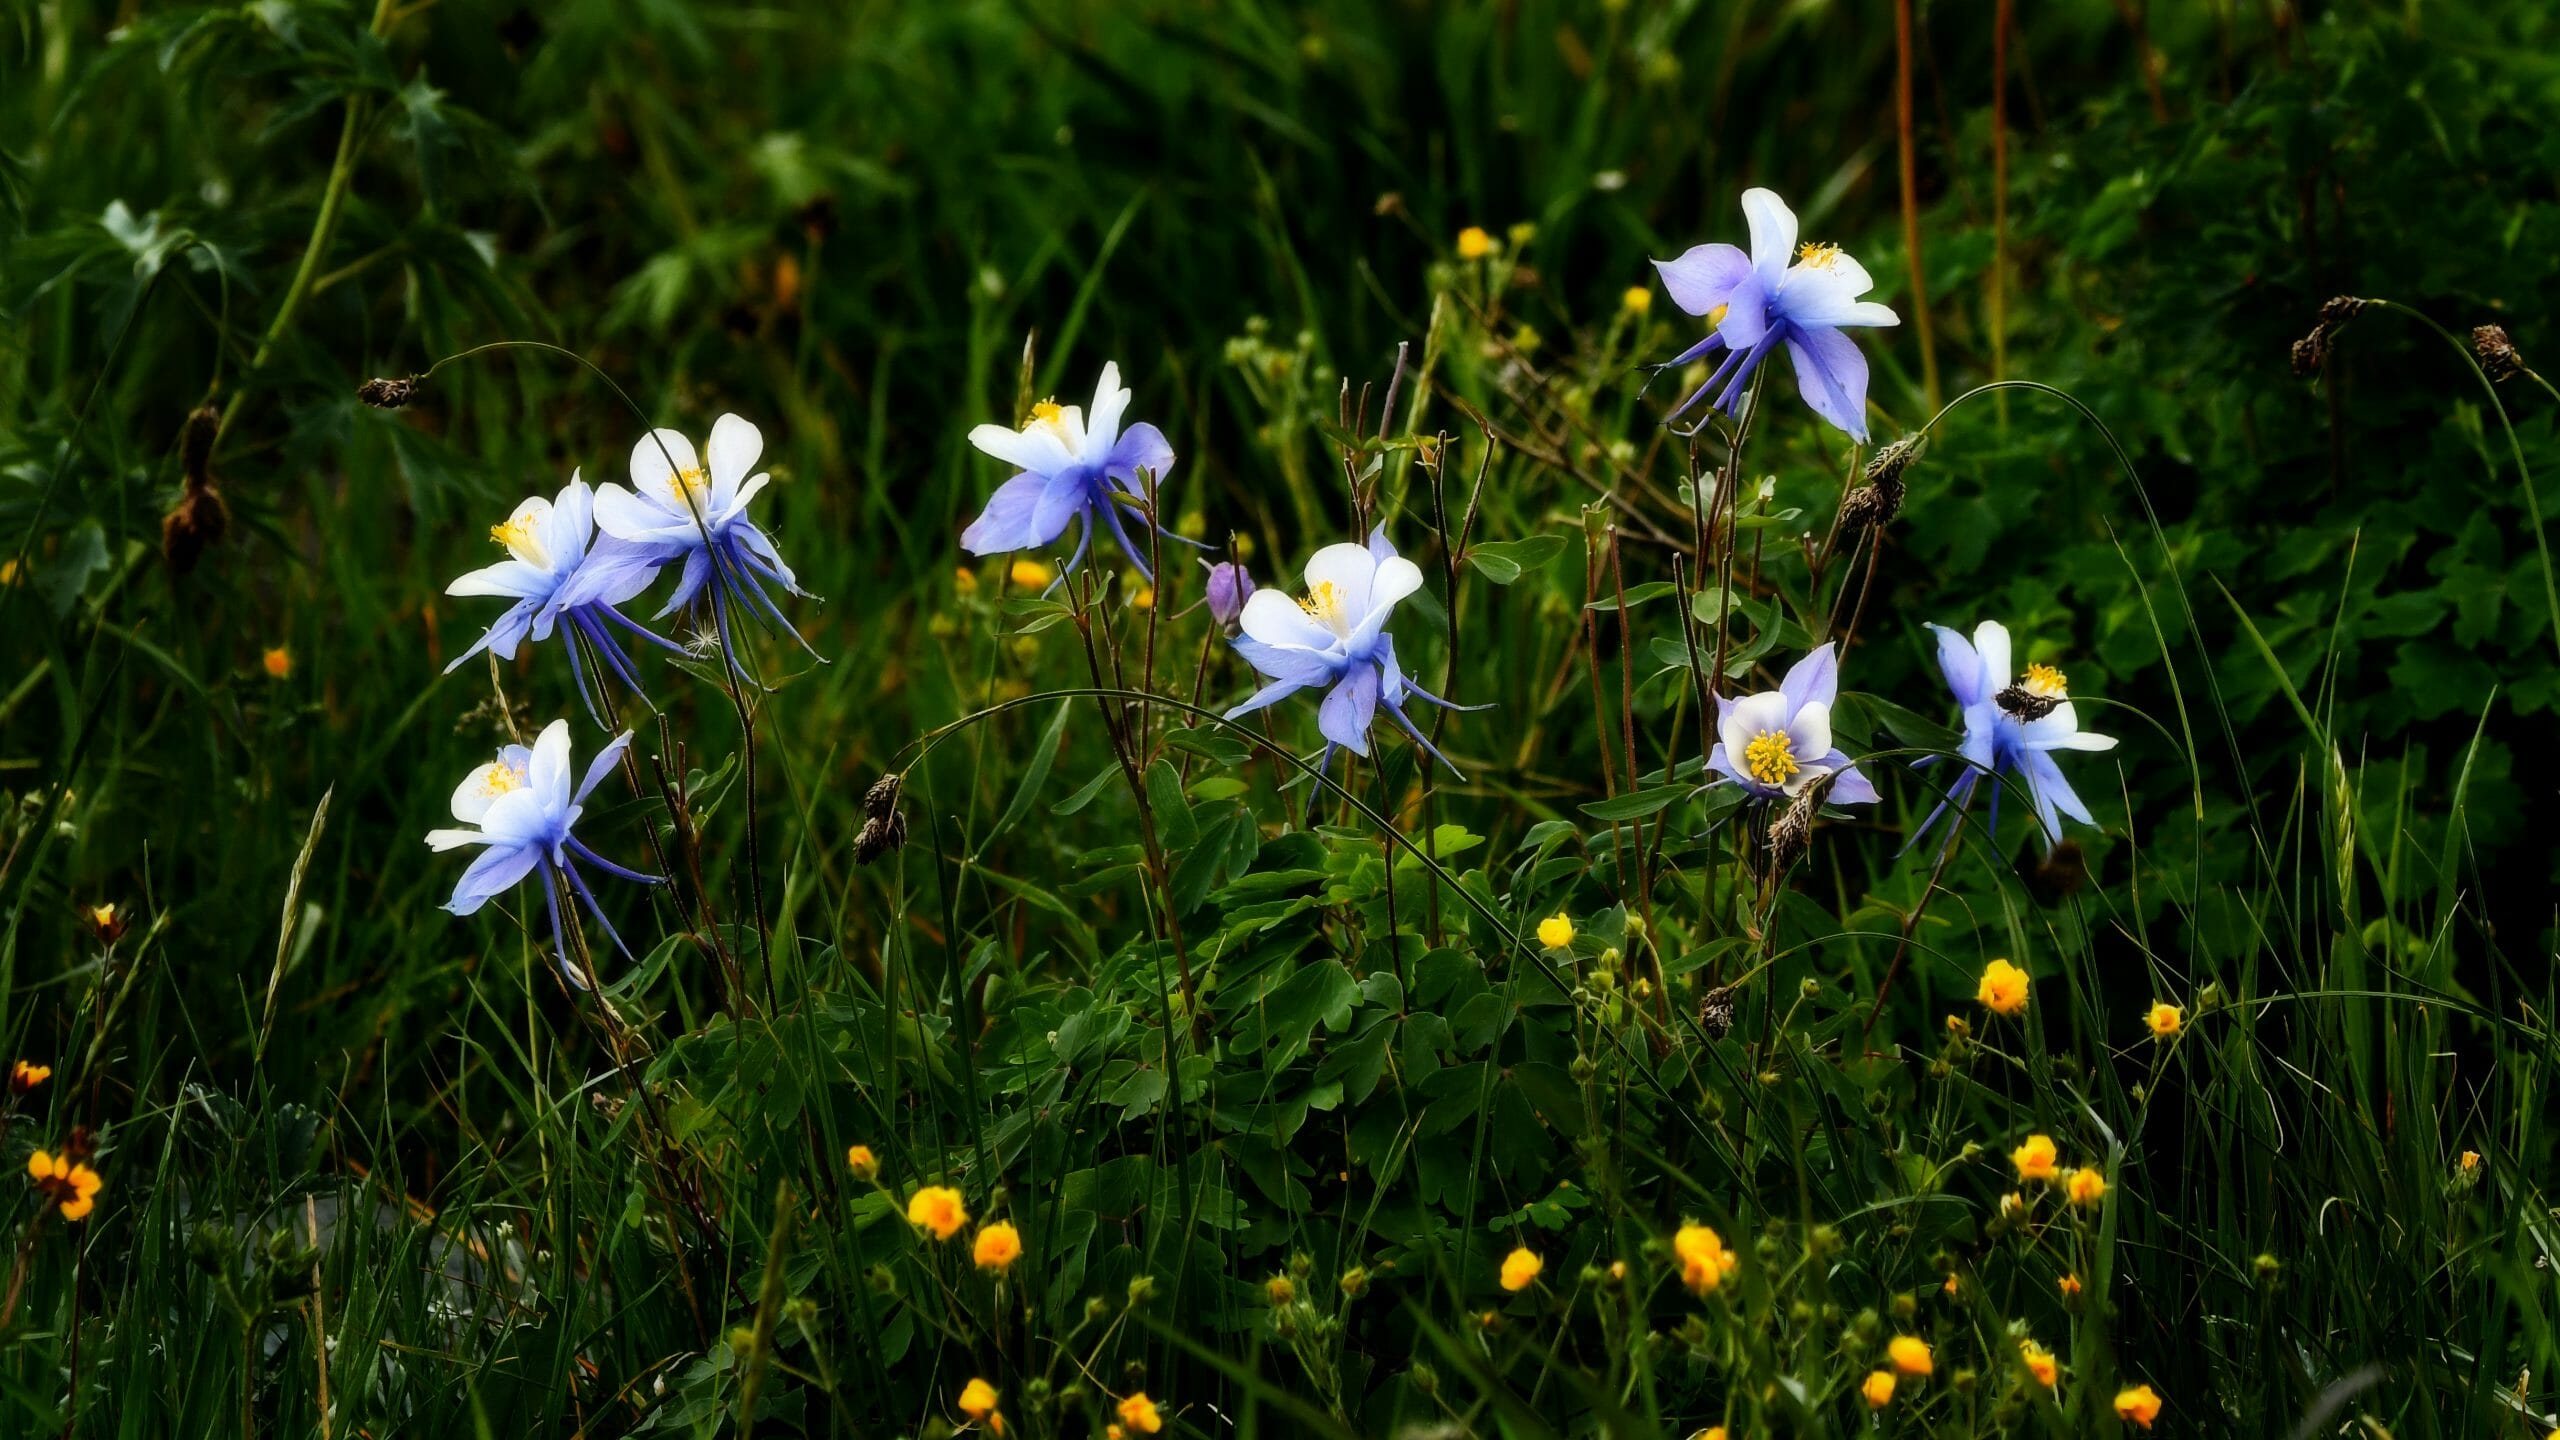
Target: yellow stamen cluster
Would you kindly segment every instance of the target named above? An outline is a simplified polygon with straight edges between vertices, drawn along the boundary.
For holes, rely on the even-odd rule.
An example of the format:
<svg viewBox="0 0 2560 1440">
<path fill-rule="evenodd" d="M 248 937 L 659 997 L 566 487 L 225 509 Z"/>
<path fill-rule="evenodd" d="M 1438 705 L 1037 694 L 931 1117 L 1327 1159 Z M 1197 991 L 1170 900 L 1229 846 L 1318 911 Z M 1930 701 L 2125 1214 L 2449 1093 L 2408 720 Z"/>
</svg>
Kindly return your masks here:
<svg viewBox="0 0 2560 1440">
<path fill-rule="evenodd" d="M 2030 694 L 2043 698 L 2058 699 L 2067 698 L 2067 677 L 2061 670 L 2049 664 L 2035 663 L 2027 667 L 2021 683 Z"/>
<path fill-rule="evenodd" d="M 1307 596 L 1298 602 L 1303 610 L 1313 618 L 1329 627 L 1338 627 L 1343 617 L 1343 597 L 1339 587 L 1332 582 L 1326 581 L 1315 584 Z"/>
<path fill-rule="evenodd" d="M 493 798 L 504 795 L 521 788 L 527 783 L 526 773 L 504 762 L 490 765 L 484 776 L 481 787 L 482 795 Z"/>
<path fill-rule="evenodd" d="M 1792 739 L 1786 732 L 1773 730 L 1760 732 L 1746 744 L 1742 760 L 1747 773 L 1764 785 L 1782 786 L 1803 768 L 1794 753 Z"/>
<path fill-rule="evenodd" d="M 530 542 L 533 532 L 533 525 L 531 516 L 513 518 L 489 528 L 490 538 L 502 547 L 512 548 Z"/>
<path fill-rule="evenodd" d="M 681 470 L 676 477 L 678 484 L 684 492 L 699 498 L 706 493 L 711 481 L 706 468 L 698 466 Z"/>
<path fill-rule="evenodd" d="M 1808 242 L 1800 246 L 1798 257 L 1800 263 L 1816 269 L 1827 269 L 1837 262 L 1843 253 L 1837 244 Z"/>
<path fill-rule="evenodd" d="M 40 1149 L 31 1154 L 28 1164 L 29 1176 L 41 1193 L 59 1205 L 62 1216 L 68 1220 L 83 1220 L 94 1208 L 94 1197 L 103 1184 L 102 1177 L 87 1164 L 73 1161 L 68 1155 L 56 1155 Z"/>
<path fill-rule="evenodd" d="M 1031 406 L 1031 425 L 1045 424 L 1054 426 L 1062 423 L 1065 408 L 1052 399 L 1044 399 Z"/>
</svg>

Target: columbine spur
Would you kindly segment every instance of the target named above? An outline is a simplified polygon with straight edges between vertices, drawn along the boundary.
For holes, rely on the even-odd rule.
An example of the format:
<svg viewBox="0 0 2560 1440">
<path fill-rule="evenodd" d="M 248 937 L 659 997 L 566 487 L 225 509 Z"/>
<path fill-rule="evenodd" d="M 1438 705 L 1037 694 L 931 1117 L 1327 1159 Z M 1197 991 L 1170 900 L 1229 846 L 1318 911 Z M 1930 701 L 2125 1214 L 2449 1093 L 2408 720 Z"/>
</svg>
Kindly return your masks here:
<svg viewBox="0 0 2560 1440">
<path fill-rule="evenodd" d="M 2063 673 L 2050 665 L 2032 664 L 2012 683 L 2012 640 L 2004 625 L 1984 620 L 1969 641 L 1955 630 L 1934 624 L 1942 670 L 1962 712 L 1964 735 L 1960 751 L 1965 770 L 1949 785 L 1946 796 L 1913 833 L 1913 845 L 1951 808 L 1962 814 L 1975 787 L 1986 775 L 1994 778 L 1988 831 L 1996 837 L 2001 786 L 1996 777 L 2013 773 L 2025 783 L 2049 849 L 2061 839 L 2060 815 L 2094 825 L 2092 815 L 2065 779 L 2050 751 L 2061 750 L 2106 751 L 2117 745 L 2117 739 L 2080 730 Z M 1930 756 L 1914 764 L 1921 769 L 1943 757 Z"/>
<path fill-rule="evenodd" d="M 1447 708 L 1465 709 L 1415 686 L 1400 670 L 1386 625 L 1397 603 L 1422 588 L 1420 569 L 1396 553 L 1380 528 L 1364 546 L 1345 542 L 1321 548 L 1306 565 L 1307 598 L 1299 601 L 1273 588 L 1256 589 L 1242 606 L 1234 648 L 1270 682 L 1226 714 L 1229 720 L 1268 706 L 1304 688 L 1328 687 L 1319 712 L 1319 727 L 1328 742 L 1322 762 L 1327 765 L 1336 746 L 1365 757 L 1369 754 L 1368 732 L 1376 711 L 1382 706 L 1423 750 L 1456 771 L 1405 714 L 1402 703 L 1407 694 Z"/>
<path fill-rule="evenodd" d="M 1734 699 L 1717 696 L 1719 740 L 1708 757 L 1707 766 L 1759 799 L 1792 798 L 1825 776 L 1834 777 L 1827 799 L 1834 804 L 1870 804 L 1880 799 L 1872 784 L 1832 742 L 1830 712 L 1836 697 L 1838 669 L 1834 646 L 1826 643 L 1789 668 L 1778 689 Z"/>
<path fill-rule="evenodd" d="M 1868 434 L 1864 413 L 1869 373 L 1866 359 L 1843 329 L 1898 325 L 1898 316 L 1887 305 L 1859 299 L 1874 286 L 1864 267 L 1834 244 L 1797 244 L 1798 218 L 1773 191 L 1754 187 L 1741 197 L 1752 241 L 1749 255 L 1729 244 L 1699 244 L 1673 260 L 1654 262 L 1671 297 L 1686 313 L 1708 320 L 1712 334 L 1656 369 L 1677 368 L 1723 349 L 1725 356 L 1705 384 L 1684 399 L 1668 418 L 1676 419 L 1714 391 L 1714 407 L 1733 415 L 1755 371 L 1782 342 L 1789 351 L 1803 400 L 1824 419 L 1863 444 Z"/>
<path fill-rule="evenodd" d="M 635 572 L 654 576 L 660 567 L 682 560 L 678 582 L 659 616 L 684 608 L 711 585 L 714 620 L 733 669 L 736 663 L 727 595 L 747 604 L 797 640 L 799 635 L 764 588 L 768 581 L 795 595 L 804 594 L 771 540 L 746 514 L 751 500 L 769 483 L 770 475 L 755 470 L 764 443 L 756 426 L 735 414 L 724 414 L 715 422 L 702 455 L 682 433 L 661 427 L 635 443 L 629 462 L 632 490 L 610 482 L 598 487 L 594 508 L 597 527 L 624 545 L 611 563 L 595 565 L 593 578 L 569 588 L 572 602 L 585 600 L 590 590 L 620 589 Z"/>
<path fill-rule="evenodd" d="M 464 872 L 444 909 L 464 917 L 537 870 L 541 878 L 559 962 L 572 983 L 584 989 L 588 981 L 575 965 L 562 928 L 555 872 L 588 908 L 626 957 L 631 954 L 603 913 L 576 864 L 581 861 L 642 885 L 660 881 L 606 860 L 576 838 L 573 832 L 587 797 L 612 769 L 633 737 L 626 731 L 607 744 L 591 763 L 573 792 L 570 783 L 571 752 L 568 722 L 555 719 L 530 746 L 512 745 L 501 748 L 495 760 L 472 770 L 451 795 L 451 812 L 466 828 L 444 828 L 428 831 L 425 843 L 438 852 L 470 845 L 487 846 Z"/>
<path fill-rule="evenodd" d="M 1089 553 L 1097 524 L 1108 524 L 1125 554 L 1151 584 L 1154 578 L 1141 549 L 1132 542 L 1119 510 L 1129 505 L 1143 526 L 1154 524 L 1138 490 L 1141 469 L 1160 483 L 1177 459 L 1163 433 L 1150 422 L 1121 427 L 1133 393 L 1122 385 L 1116 361 L 1103 366 L 1090 412 L 1045 400 L 1033 406 L 1031 418 L 1018 431 L 994 424 L 978 424 L 968 435 L 974 447 L 1015 467 L 1017 473 L 999 487 L 983 511 L 960 536 L 963 549 L 980 556 L 1046 546 L 1057 540 L 1074 520 L 1083 522 L 1076 549 L 1066 568 L 1073 572 Z M 1156 532 L 1181 543 L 1192 543 L 1158 526 Z"/>
<path fill-rule="evenodd" d="M 593 491 L 576 473 L 554 498 L 530 497 L 519 504 L 504 523 L 491 527 L 490 537 L 506 549 L 510 558 L 457 577 L 445 590 L 451 596 L 498 596 L 515 601 L 474 643 L 445 668 L 448 674 L 484 650 L 511 660 L 524 640 L 545 641 L 564 622 L 573 633 L 563 638 L 582 699 L 601 725 L 576 642 L 582 636 L 609 670 L 636 693 L 644 693 L 632 661 L 606 627 L 609 621 L 672 651 L 679 647 L 623 615 L 616 607 L 645 589 L 653 571 L 620 563 L 629 557 L 622 541 L 595 538 Z M 595 573 L 610 569 L 615 573 L 605 584 L 589 584 Z M 566 598 L 582 590 L 590 592 L 573 604 Z"/>
</svg>

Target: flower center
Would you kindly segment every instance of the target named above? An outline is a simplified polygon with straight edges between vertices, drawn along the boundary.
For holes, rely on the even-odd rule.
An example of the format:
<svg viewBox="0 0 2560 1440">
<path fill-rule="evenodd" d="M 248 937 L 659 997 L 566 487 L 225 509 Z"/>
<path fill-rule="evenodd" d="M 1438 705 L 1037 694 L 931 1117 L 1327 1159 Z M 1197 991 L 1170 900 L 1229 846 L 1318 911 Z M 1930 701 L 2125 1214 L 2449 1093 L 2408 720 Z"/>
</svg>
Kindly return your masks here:
<svg viewBox="0 0 2560 1440">
<path fill-rule="evenodd" d="M 2021 683 L 2030 694 L 2043 698 L 2059 700 L 2067 697 L 2067 676 L 2054 666 L 2039 663 L 2028 665 Z"/>
<path fill-rule="evenodd" d="M 1765 786 L 1781 786 L 1802 769 L 1793 751 L 1792 740 L 1786 732 L 1773 730 L 1760 732 L 1746 744 L 1742 761 L 1746 772 Z"/>
<path fill-rule="evenodd" d="M 683 492 L 697 499 L 707 496 L 710 483 L 707 469 L 699 466 L 681 470 L 676 477 L 677 484 Z"/>
<path fill-rule="evenodd" d="M 1828 269 L 1843 255 L 1840 247 L 1835 244 L 1808 242 L 1801 246 L 1799 252 L 1799 262 L 1814 269 Z"/>
<path fill-rule="evenodd" d="M 481 788 L 483 794 L 492 798 L 498 797 L 523 787 L 527 778 L 523 772 L 510 765 L 501 763 L 491 766 L 483 780 Z"/>
<path fill-rule="evenodd" d="M 1308 596 L 1299 602 L 1305 612 L 1328 628 L 1339 633 L 1345 628 L 1344 600 L 1341 590 L 1333 582 L 1323 581 L 1313 586 Z"/>
<path fill-rule="evenodd" d="M 1711 329 L 1720 328 L 1722 322 L 1729 310 L 1729 304 L 1715 306 L 1708 314 L 1706 318 Z"/>
</svg>

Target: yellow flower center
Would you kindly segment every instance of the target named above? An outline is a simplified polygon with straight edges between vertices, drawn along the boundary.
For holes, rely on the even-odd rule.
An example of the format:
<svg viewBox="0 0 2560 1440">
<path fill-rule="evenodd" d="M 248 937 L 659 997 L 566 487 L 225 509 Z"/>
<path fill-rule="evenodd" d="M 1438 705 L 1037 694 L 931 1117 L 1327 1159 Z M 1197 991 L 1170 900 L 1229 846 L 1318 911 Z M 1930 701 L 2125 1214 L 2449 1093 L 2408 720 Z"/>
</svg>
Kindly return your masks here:
<svg viewBox="0 0 2560 1440">
<path fill-rule="evenodd" d="M 676 477 L 677 483 L 683 492 L 698 499 L 706 495 L 711 482 L 706 468 L 697 466 L 681 470 Z"/>
<path fill-rule="evenodd" d="M 1714 307 L 1708 314 L 1706 318 L 1711 329 L 1719 328 L 1731 307 L 1727 304 Z"/>
<path fill-rule="evenodd" d="M 1807 242 L 1799 248 L 1799 262 L 1814 269 L 1828 269 L 1841 257 L 1842 251 L 1836 244 Z"/>
<path fill-rule="evenodd" d="M 1802 768 L 1794 753 L 1791 738 L 1783 731 L 1763 731 L 1750 740 L 1744 749 L 1743 762 L 1746 772 L 1765 786 L 1782 786 Z"/>
<path fill-rule="evenodd" d="M 526 774 L 512 766 L 501 763 L 491 766 L 484 778 L 481 788 L 483 794 L 492 798 L 506 794 L 523 787 L 526 782 Z"/>
<path fill-rule="evenodd" d="M 513 519 L 491 527 L 489 533 L 492 540 L 502 546 L 512 548 L 529 542 L 532 537 L 532 526 L 529 519 Z"/>
<path fill-rule="evenodd" d="M 2060 699 L 2067 697 L 2067 676 L 2053 665 L 2038 663 L 2028 665 L 2021 683 L 2030 694 L 2043 698 Z"/>
<path fill-rule="evenodd" d="M 1308 596 L 1299 601 L 1301 608 L 1310 616 L 1331 629 L 1339 631 L 1344 624 L 1344 598 L 1338 586 L 1328 580 L 1312 586 Z"/>
</svg>

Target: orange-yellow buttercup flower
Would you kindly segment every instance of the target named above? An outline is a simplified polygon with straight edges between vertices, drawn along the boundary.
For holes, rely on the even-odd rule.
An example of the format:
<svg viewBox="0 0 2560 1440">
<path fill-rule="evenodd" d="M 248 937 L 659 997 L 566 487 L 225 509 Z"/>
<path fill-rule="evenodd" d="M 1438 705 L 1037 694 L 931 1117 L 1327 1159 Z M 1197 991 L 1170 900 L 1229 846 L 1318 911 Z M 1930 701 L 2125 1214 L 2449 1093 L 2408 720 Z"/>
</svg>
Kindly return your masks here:
<svg viewBox="0 0 2560 1440">
<path fill-rule="evenodd" d="M 2040 1385 L 2049 1389 L 2056 1387 L 2058 1373 L 2058 1363 L 2054 1355 L 2032 1339 L 2022 1339 L 2020 1343 L 2022 1357 L 2027 1368 Z"/>
<path fill-rule="evenodd" d="M 1861 1393 L 1871 1409 L 1882 1409 L 1891 1402 L 1896 1388 L 1896 1378 L 1891 1371 L 1879 1369 L 1870 1372 L 1861 1385 Z"/>
<path fill-rule="evenodd" d="M 2076 1273 L 2065 1272 L 2057 1281 L 2058 1292 L 2066 1301 L 2077 1297 L 2083 1292 L 2083 1285 Z"/>
<path fill-rule="evenodd" d="M 974 1244 L 974 1260 L 979 1269 L 999 1273 L 1006 1271 L 1021 1255 L 1022 1247 L 1018 1230 L 1010 1222 L 998 1221 L 980 1228 Z"/>
<path fill-rule="evenodd" d="M 2104 1198 L 2108 1187 L 2104 1175 L 2094 1167 L 2081 1167 L 2070 1172 L 2066 1182 L 2066 1193 L 2072 1204 L 2092 1207 Z"/>
<path fill-rule="evenodd" d="M 1978 1002 L 1998 1014 L 2014 1016 L 2023 1012 L 2028 1006 L 2029 979 L 2025 971 L 2005 959 L 1994 959 L 1983 971 L 1977 991 Z"/>
<path fill-rule="evenodd" d="M 1503 1290 L 1517 1293 L 1535 1281 L 1543 1269 L 1543 1260 L 1537 1253 L 1524 1246 L 1515 1248 L 1502 1262 L 1500 1280 Z"/>
<path fill-rule="evenodd" d="M 1887 1345 L 1887 1355 L 1895 1369 L 1906 1375 L 1925 1376 L 1933 1372 L 1933 1359 L 1930 1347 L 1923 1341 L 1913 1336 L 1897 1335 Z"/>
<path fill-rule="evenodd" d="M 1153 1435 L 1162 1431 L 1163 1423 L 1158 1405 L 1141 1390 L 1121 1400 L 1117 1406 L 1117 1413 L 1122 1424 L 1132 1433 Z"/>
<path fill-rule="evenodd" d="M 262 656 L 262 668 L 269 677 L 276 680 L 283 680 L 290 677 L 293 662 L 290 650 L 282 645 L 264 649 Z"/>
<path fill-rule="evenodd" d="M 24 1095 L 31 1092 L 48 1080 L 53 1072 L 52 1067 L 20 1059 L 14 1062 L 10 1076 L 10 1088 L 15 1094 Z"/>
<path fill-rule="evenodd" d="M 1492 254 L 1496 247 L 1496 243 L 1487 231 L 1478 226 L 1468 226 L 1459 233 L 1456 242 L 1456 252 L 1462 260 L 1473 261 L 1482 259 Z"/>
<path fill-rule="evenodd" d="M 1040 561 L 1028 558 L 1016 558 L 1008 567 L 1008 577 L 1014 588 L 1028 590 L 1043 590 L 1055 580 L 1057 574 L 1052 567 Z"/>
<path fill-rule="evenodd" d="M 912 1225 L 927 1231 L 937 1240 L 948 1240 L 964 1226 L 969 1216 L 960 1192 L 949 1187 L 925 1186 L 916 1191 L 907 1205 L 907 1218 Z"/>
<path fill-rule="evenodd" d="M 2120 1418 L 2130 1421 L 2145 1430 L 2150 1428 L 2162 1410 L 2163 1402 L 2150 1385 L 2143 1384 L 2119 1391 L 2114 1400 L 2114 1409 Z"/>
<path fill-rule="evenodd" d="M 1568 915 L 1561 911 L 1539 922 L 1536 933 L 1540 944 L 1547 949 L 1564 949 L 1572 944 L 1576 934 L 1575 926 Z"/>
<path fill-rule="evenodd" d="M 1703 1295 L 1715 1290 L 1739 1266 L 1738 1254 L 1726 1248 L 1715 1230 L 1703 1225 L 1685 1223 L 1675 1235 L 1674 1250 L 1681 1264 L 1683 1284 L 1695 1294 Z"/>
<path fill-rule="evenodd" d="M 64 1219 L 82 1220 L 93 1211 L 96 1194 L 102 1186 L 102 1177 L 86 1163 L 39 1149 L 31 1154 L 28 1164 L 29 1178 L 47 1199 L 57 1203 Z"/>
<path fill-rule="evenodd" d="M 962 1389 L 957 1401 L 958 1408 L 973 1421 L 982 1421 L 995 1411 L 1000 1396 L 995 1387 L 983 1378 L 971 1378 Z"/>
<path fill-rule="evenodd" d="M 2021 1181 L 2052 1180 L 2058 1175 L 2058 1149 L 2049 1135 L 2031 1134 L 2024 1143 L 2012 1152 L 2012 1160 Z"/>
<path fill-rule="evenodd" d="M 848 1167 L 856 1179 L 867 1182 L 876 1178 L 878 1171 L 878 1160 L 869 1146 L 857 1144 L 849 1147 L 847 1154 Z"/>
<path fill-rule="evenodd" d="M 2164 1002 L 2156 1002 L 2146 1013 L 2145 1022 L 2150 1033 L 2156 1038 L 2165 1040 L 2174 1036 L 2181 1030 L 2183 1023 L 2183 1012 L 2181 1007 Z"/>
</svg>

